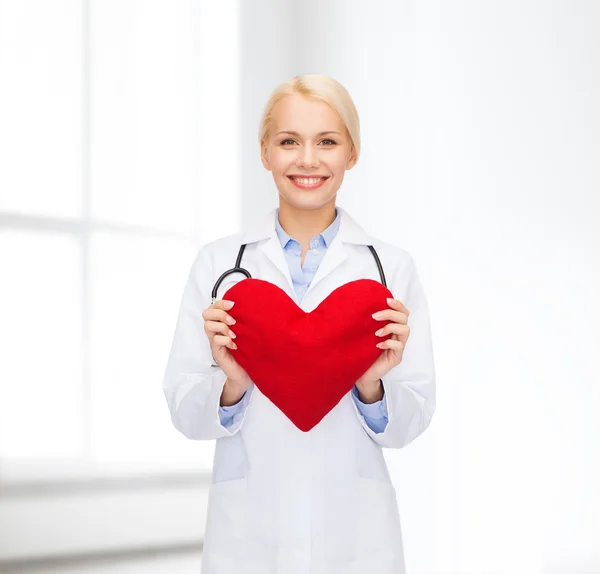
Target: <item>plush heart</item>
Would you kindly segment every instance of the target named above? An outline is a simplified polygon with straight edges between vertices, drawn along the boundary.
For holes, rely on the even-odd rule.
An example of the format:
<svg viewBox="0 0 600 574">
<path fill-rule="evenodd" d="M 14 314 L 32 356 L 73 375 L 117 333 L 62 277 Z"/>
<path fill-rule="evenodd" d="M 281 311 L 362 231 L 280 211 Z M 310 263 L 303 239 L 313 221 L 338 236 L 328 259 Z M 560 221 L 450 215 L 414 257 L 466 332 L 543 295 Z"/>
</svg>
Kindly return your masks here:
<svg viewBox="0 0 600 574">
<path fill-rule="evenodd" d="M 238 349 L 230 351 L 263 394 L 276 406 L 302 431 L 310 431 L 351 390 L 355 383 L 383 352 L 376 344 L 389 338 L 391 334 L 381 337 L 375 336 L 375 331 L 392 321 L 373 320 L 372 313 L 390 308 L 385 299 L 393 296 L 390 290 L 373 279 L 360 279 L 349 282 L 335 289 L 313 310 L 307 313 L 278 286 L 258 278 L 247 278 L 234 285 L 221 298 L 236 302 L 229 314 L 237 320 L 233 328 Z"/>
</svg>

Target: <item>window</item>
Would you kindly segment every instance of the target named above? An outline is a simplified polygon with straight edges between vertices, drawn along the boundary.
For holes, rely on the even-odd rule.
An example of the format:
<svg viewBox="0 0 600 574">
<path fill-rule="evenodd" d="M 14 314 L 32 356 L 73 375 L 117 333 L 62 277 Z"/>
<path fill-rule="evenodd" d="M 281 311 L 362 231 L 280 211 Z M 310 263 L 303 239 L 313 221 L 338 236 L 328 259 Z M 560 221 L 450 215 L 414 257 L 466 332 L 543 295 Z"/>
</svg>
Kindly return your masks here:
<svg viewBox="0 0 600 574">
<path fill-rule="evenodd" d="M 0 126 L 0 349 L 0 458 L 4 469 L 42 464 L 123 469 L 210 468 L 214 443 L 190 441 L 173 428 L 161 385 L 185 280 L 198 248 L 207 241 L 237 230 L 239 139 L 238 3 L 234 2 L 136 2 L 128 0 L 78 1 L 4 0 L 0 22 Z M 214 217 L 227 204 L 227 217 Z"/>
</svg>

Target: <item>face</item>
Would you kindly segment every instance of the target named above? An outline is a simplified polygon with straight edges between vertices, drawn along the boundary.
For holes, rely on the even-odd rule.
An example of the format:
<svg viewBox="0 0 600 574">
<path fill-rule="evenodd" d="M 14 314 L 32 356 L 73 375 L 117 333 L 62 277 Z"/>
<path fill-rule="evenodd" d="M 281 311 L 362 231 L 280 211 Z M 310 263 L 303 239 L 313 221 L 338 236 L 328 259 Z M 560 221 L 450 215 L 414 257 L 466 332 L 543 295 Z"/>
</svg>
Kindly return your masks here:
<svg viewBox="0 0 600 574">
<path fill-rule="evenodd" d="M 344 124 L 340 118 L 329 105 L 321 101 L 295 94 L 284 98 L 275 105 L 267 143 L 261 142 L 261 159 L 265 168 L 271 171 L 281 199 L 297 209 L 316 209 L 334 200 L 343 180 L 345 172 L 356 164 L 356 153 Z"/>
</svg>

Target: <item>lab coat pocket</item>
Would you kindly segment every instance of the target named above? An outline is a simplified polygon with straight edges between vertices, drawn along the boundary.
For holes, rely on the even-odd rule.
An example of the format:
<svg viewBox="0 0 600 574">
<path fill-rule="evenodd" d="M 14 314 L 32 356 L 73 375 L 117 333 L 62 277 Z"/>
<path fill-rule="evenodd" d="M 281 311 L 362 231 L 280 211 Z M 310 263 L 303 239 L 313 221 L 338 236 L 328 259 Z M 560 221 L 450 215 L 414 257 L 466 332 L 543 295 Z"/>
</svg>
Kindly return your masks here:
<svg viewBox="0 0 600 574">
<path fill-rule="evenodd" d="M 242 573 L 244 566 L 244 556 L 246 536 L 245 527 L 245 520 L 247 504 L 247 487 L 246 478 L 214 483 L 210 485 L 208 500 L 206 528 L 204 539 L 204 549 L 203 568 L 212 573 L 211 567 L 215 567 L 215 572 L 222 570 L 216 570 L 217 565 L 221 568 L 229 567 L 230 571 L 224 568 L 223 572 L 233 572 L 236 567 Z"/>
<path fill-rule="evenodd" d="M 216 443 L 213 461 L 213 483 L 217 483 L 246 478 L 249 468 L 247 452 L 241 432 L 232 436 L 219 438 Z"/>
<path fill-rule="evenodd" d="M 390 481 L 360 477 L 358 481 L 357 506 L 358 513 L 356 525 L 356 544 L 361 550 L 361 554 L 381 558 L 395 556 L 402 551 L 402 535 L 396 493 L 393 485 Z"/>
</svg>

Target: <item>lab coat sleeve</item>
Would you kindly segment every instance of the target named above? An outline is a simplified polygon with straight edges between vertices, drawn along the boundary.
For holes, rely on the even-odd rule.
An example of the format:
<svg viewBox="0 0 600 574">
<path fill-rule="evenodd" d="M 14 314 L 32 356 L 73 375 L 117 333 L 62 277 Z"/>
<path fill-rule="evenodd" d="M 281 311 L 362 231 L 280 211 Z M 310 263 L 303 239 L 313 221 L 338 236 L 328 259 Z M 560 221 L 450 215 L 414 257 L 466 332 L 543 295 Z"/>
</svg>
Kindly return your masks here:
<svg viewBox="0 0 600 574">
<path fill-rule="evenodd" d="M 407 260 L 394 275 L 390 287 L 395 298 L 400 300 L 410 312 L 407 323 L 410 329 L 409 335 L 400 364 L 392 368 L 382 379 L 387 407 L 388 422 L 382 433 L 376 433 L 369 426 L 354 403 L 359 420 L 365 431 L 379 446 L 391 448 L 403 448 L 417 438 L 430 424 L 436 405 L 436 383 L 428 303 L 413 259 L 409 256 Z"/>
<path fill-rule="evenodd" d="M 367 425 L 376 433 L 382 433 L 388 423 L 387 410 L 387 403 L 385 393 L 382 399 L 373 403 L 366 404 L 361 401 L 357 387 L 355 385 L 352 390 L 352 396 L 359 413 L 364 419 Z"/>
<path fill-rule="evenodd" d="M 209 440 L 233 435 L 239 430 L 243 422 L 246 409 L 251 400 L 254 384 L 249 388 L 237 406 L 237 413 L 226 427 L 221 422 L 220 399 L 227 376 L 214 362 L 208 338 L 204 330 L 203 312 L 210 304 L 213 276 L 210 255 L 205 245 L 199 251 L 191 267 L 183 292 L 171 347 L 163 380 L 163 389 L 174 427 L 188 438 L 196 440 Z"/>
</svg>

